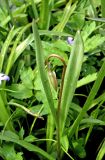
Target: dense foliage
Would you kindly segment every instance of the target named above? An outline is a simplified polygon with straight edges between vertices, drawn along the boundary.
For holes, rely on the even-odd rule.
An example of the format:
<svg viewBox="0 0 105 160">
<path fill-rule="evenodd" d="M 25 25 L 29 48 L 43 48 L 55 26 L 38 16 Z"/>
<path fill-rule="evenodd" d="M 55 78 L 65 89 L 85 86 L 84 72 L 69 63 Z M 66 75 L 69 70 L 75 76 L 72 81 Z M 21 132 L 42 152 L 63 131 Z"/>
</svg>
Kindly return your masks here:
<svg viewBox="0 0 105 160">
<path fill-rule="evenodd" d="M 104 137 L 105 133 L 105 109 L 104 105 L 105 97 L 104 81 L 105 71 L 105 62 L 104 58 L 105 52 L 105 0 L 0 0 L 0 141 L 0 159 L 5 160 L 47 160 L 59 160 L 68 159 L 75 160 L 84 159 L 101 160 L 105 158 L 105 141 Z"/>
</svg>

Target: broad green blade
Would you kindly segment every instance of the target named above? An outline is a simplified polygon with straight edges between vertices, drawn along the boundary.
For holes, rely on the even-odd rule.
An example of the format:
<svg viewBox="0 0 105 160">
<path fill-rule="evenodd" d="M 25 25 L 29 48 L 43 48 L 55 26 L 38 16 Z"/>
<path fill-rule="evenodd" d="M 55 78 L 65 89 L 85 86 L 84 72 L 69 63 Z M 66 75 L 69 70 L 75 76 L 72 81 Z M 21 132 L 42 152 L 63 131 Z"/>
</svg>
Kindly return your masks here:
<svg viewBox="0 0 105 160">
<path fill-rule="evenodd" d="M 61 111 L 58 111 L 61 113 L 60 122 L 61 132 L 62 134 L 65 124 L 68 113 L 68 111 L 70 107 L 74 93 L 77 85 L 77 81 L 79 77 L 80 72 L 83 60 L 83 54 L 84 50 L 82 38 L 80 32 L 81 31 L 77 31 L 75 38 L 74 44 L 71 53 L 68 63 L 66 71 L 64 80 L 64 84 L 63 91 L 61 99 Z"/>
<path fill-rule="evenodd" d="M 50 85 L 46 72 L 45 68 L 44 55 L 43 56 L 44 51 L 42 45 L 39 35 L 37 27 L 35 21 L 33 21 L 33 25 L 32 26 L 34 38 L 36 51 L 36 59 L 38 67 L 38 70 L 40 74 L 41 79 L 44 89 L 48 103 L 52 113 L 53 117 L 56 123 L 56 112 L 55 110 L 53 98 L 51 90 Z"/>
</svg>

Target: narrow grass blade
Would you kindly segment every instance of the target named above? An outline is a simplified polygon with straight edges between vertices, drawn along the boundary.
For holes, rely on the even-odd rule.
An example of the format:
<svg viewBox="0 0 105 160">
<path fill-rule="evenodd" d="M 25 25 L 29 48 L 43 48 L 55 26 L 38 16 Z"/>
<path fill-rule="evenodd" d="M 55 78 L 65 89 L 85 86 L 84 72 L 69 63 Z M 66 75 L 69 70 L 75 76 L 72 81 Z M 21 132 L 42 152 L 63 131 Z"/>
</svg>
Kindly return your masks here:
<svg viewBox="0 0 105 160">
<path fill-rule="evenodd" d="M 8 75 L 10 71 L 10 70 L 14 63 L 16 59 L 15 57 L 16 57 L 15 53 L 16 55 L 16 48 L 21 39 L 24 32 L 30 27 L 31 27 L 32 24 L 27 24 L 20 32 L 17 37 L 12 48 L 10 55 L 8 59 L 8 61 L 6 69 L 6 74 Z"/>
<path fill-rule="evenodd" d="M 33 25 L 32 26 L 34 38 L 36 51 L 36 59 L 38 67 L 40 74 L 41 79 L 44 89 L 48 103 L 52 113 L 53 117 L 56 123 L 56 113 L 54 105 L 54 103 L 52 95 L 49 81 L 46 73 L 44 61 L 44 57 L 43 55 L 44 51 L 42 47 L 41 41 L 39 35 L 35 21 L 33 21 Z"/>
<path fill-rule="evenodd" d="M 63 91 L 61 99 L 61 111 L 58 112 L 61 112 L 61 118 L 60 116 L 61 125 L 60 123 L 61 128 L 61 132 L 62 134 L 65 125 L 66 119 L 70 105 L 75 91 L 77 85 L 77 81 L 80 73 L 81 67 L 83 60 L 83 54 L 84 50 L 83 43 L 81 35 L 79 31 L 77 31 L 75 38 L 75 40 L 73 48 L 71 52 L 71 53 L 68 63 L 66 71 L 64 80 L 64 84 Z"/>
<path fill-rule="evenodd" d="M 98 22 L 104 22 L 105 24 L 105 18 L 91 18 L 87 17 L 88 20 L 90 20 Z"/>
<path fill-rule="evenodd" d="M 91 82 L 95 81 L 97 77 L 97 73 L 92 73 L 94 74 L 90 74 L 85 77 L 84 77 L 77 82 L 77 88 L 81 87 L 82 86 L 90 83 Z"/>
<path fill-rule="evenodd" d="M 27 47 L 28 46 L 31 44 L 34 39 L 32 35 L 30 34 L 29 36 L 16 47 L 16 52 L 15 50 L 16 53 L 15 54 L 13 63 L 15 63 L 15 62 L 23 52 Z"/>
<path fill-rule="evenodd" d="M 13 127 L 11 121 L 8 121 L 10 117 L 9 113 L 8 112 L 3 101 L 2 97 L 1 97 L 1 94 L 0 94 L 0 121 L 3 123 L 4 126 L 7 122 L 6 129 L 12 130 L 11 131 L 13 131 Z M 8 122 L 8 123 L 7 123 Z"/>
<path fill-rule="evenodd" d="M 64 0 L 58 0 L 60 1 L 56 1 L 54 5 L 54 9 L 61 7 L 64 5 L 65 5 L 66 1 Z"/>
<path fill-rule="evenodd" d="M 105 92 L 100 95 L 100 96 L 93 100 L 93 101 L 88 110 L 93 108 L 95 106 L 99 104 L 100 102 L 105 100 Z"/>
<path fill-rule="evenodd" d="M 59 32 L 55 31 L 43 30 L 39 30 L 39 34 L 41 35 L 52 36 L 56 35 L 57 36 L 65 36 L 63 37 L 68 36 L 66 37 L 71 36 L 71 37 L 73 36 L 67 33 L 58 31 Z"/>
<path fill-rule="evenodd" d="M 17 33 L 20 29 L 20 28 L 16 30 L 15 31 L 13 26 L 9 33 L 6 40 L 5 41 L 2 47 L 0 55 L 0 73 L 2 71 L 3 67 L 4 59 L 7 52 L 9 46 L 13 38 Z"/>
<path fill-rule="evenodd" d="M 96 158 L 96 160 L 102 160 L 105 154 L 105 138 L 104 141 L 100 149 Z"/>
<path fill-rule="evenodd" d="M 97 78 L 94 84 L 88 97 L 84 105 L 82 110 L 75 121 L 74 122 L 70 129 L 69 130 L 69 138 L 73 138 L 72 137 L 81 121 L 84 115 L 87 111 L 91 105 L 99 89 L 105 75 L 105 60 L 97 76 Z"/>
<path fill-rule="evenodd" d="M 93 118 L 86 118 L 82 120 L 81 121 L 81 125 L 84 124 L 96 125 L 100 125 L 105 126 L 105 122 L 101 120 L 97 119 L 95 117 Z"/>
</svg>

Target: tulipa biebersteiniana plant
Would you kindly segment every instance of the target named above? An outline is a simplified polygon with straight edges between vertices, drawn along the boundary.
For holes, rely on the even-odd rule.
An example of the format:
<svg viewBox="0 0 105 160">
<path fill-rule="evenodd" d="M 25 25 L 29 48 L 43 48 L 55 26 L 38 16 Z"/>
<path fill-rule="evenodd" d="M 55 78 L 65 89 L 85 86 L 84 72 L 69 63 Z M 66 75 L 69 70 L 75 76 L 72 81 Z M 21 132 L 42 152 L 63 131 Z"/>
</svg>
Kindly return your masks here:
<svg viewBox="0 0 105 160">
<path fill-rule="evenodd" d="M 35 43 L 36 53 L 37 63 L 40 74 L 41 79 L 45 92 L 48 103 L 51 110 L 52 115 L 55 122 L 57 133 L 57 158 L 58 160 L 61 159 L 61 140 L 63 135 L 65 131 L 65 129 L 64 129 L 67 116 L 69 107 L 70 107 L 71 102 L 76 88 L 77 82 L 81 68 L 81 67 L 83 60 L 83 42 L 80 33 L 80 31 L 77 31 L 76 36 L 74 41 L 74 45 L 70 56 L 65 74 L 64 79 L 64 83 L 60 100 L 62 102 L 58 103 L 58 105 L 57 110 L 55 105 L 54 107 L 54 102 L 52 96 L 51 90 L 48 78 L 46 73 L 44 61 L 43 52 L 44 52 L 42 46 L 37 27 L 34 19 L 33 24 L 34 25 L 32 25 L 34 37 Z"/>
<path fill-rule="evenodd" d="M 79 30 L 77 33 L 74 42 L 70 57 L 68 63 L 66 71 L 64 76 L 64 80 L 61 97 L 60 100 L 60 107 L 59 105 L 54 107 L 54 104 L 51 92 L 50 84 L 49 83 L 45 69 L 43 54 L 44 53 L 39 35 L 37 29 L 35 22 L 34 20 L 33 25 L 33 29 L 35 44 L 37 60 L 37 65 L 39 66 L 39 70 L 44 89 L 45 89 L 46 97 L 49 103 L 49 106 L 51 110 L 51 114 L 52 113 L 48 118 L 47 138 L 52 139 L 53 139 L 54 126 L 53 119 L 54 121 L 56 126 L 57 138 L 57 160 L 62 159 L 63 154 L 61 150 L 63 149 L 62 147 L 64 144 L 64 140 L 67 146 L 69 146 L 67 140 L 68 142 L 67 137 L 68 137 L 70 141 L 72 137 L 77 130 L 79 125 L 80 124 L 83 117 L 86 113 L 91 105 L 99 89 L 102 82 L 103 78 L 105 75 L 104 69 L 105 65 L 105 61 L 98 74 L 97 79 L 94 84 L 92 89 L 82 109 L 77 118 L 74 122 L 72 126 L 68 130 L 65 130 L 65 126 L 66 120 L 72 99 L 74 95 L 75 90 L 77 86 L 77 82 L 81 68 L 82 63 L 83 59 L 83 42 Z M 48 144 L 47 148 L 50 148 L 52 143 L 47 142 L 49 143 Z M 87 133 L 86 142 L 91 130 L 91 127 L 88 134 Z M 68 147 L 67 147 L 65 153 L 68 149 Z M 72 156 L 71 159 L 73 159 Z M 46 83 L 47 81 L 47 85 Z"/>
</svg>

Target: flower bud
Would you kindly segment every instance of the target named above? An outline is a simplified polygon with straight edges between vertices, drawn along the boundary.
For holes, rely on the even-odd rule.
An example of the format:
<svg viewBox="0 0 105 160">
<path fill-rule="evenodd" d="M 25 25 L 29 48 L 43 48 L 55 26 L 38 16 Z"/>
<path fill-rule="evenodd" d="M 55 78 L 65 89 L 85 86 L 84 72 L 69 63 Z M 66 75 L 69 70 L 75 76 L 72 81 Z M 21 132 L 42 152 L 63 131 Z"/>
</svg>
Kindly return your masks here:
<svg viewBox="0 0 105 160">
<path fill-rule="evenodd" d="M 58 81 L 57 83 L 56 73 L 53 71 L 49 70 L 48 73 L 49 79 L 52 85 L 57 92 Z"/>
</svg>

